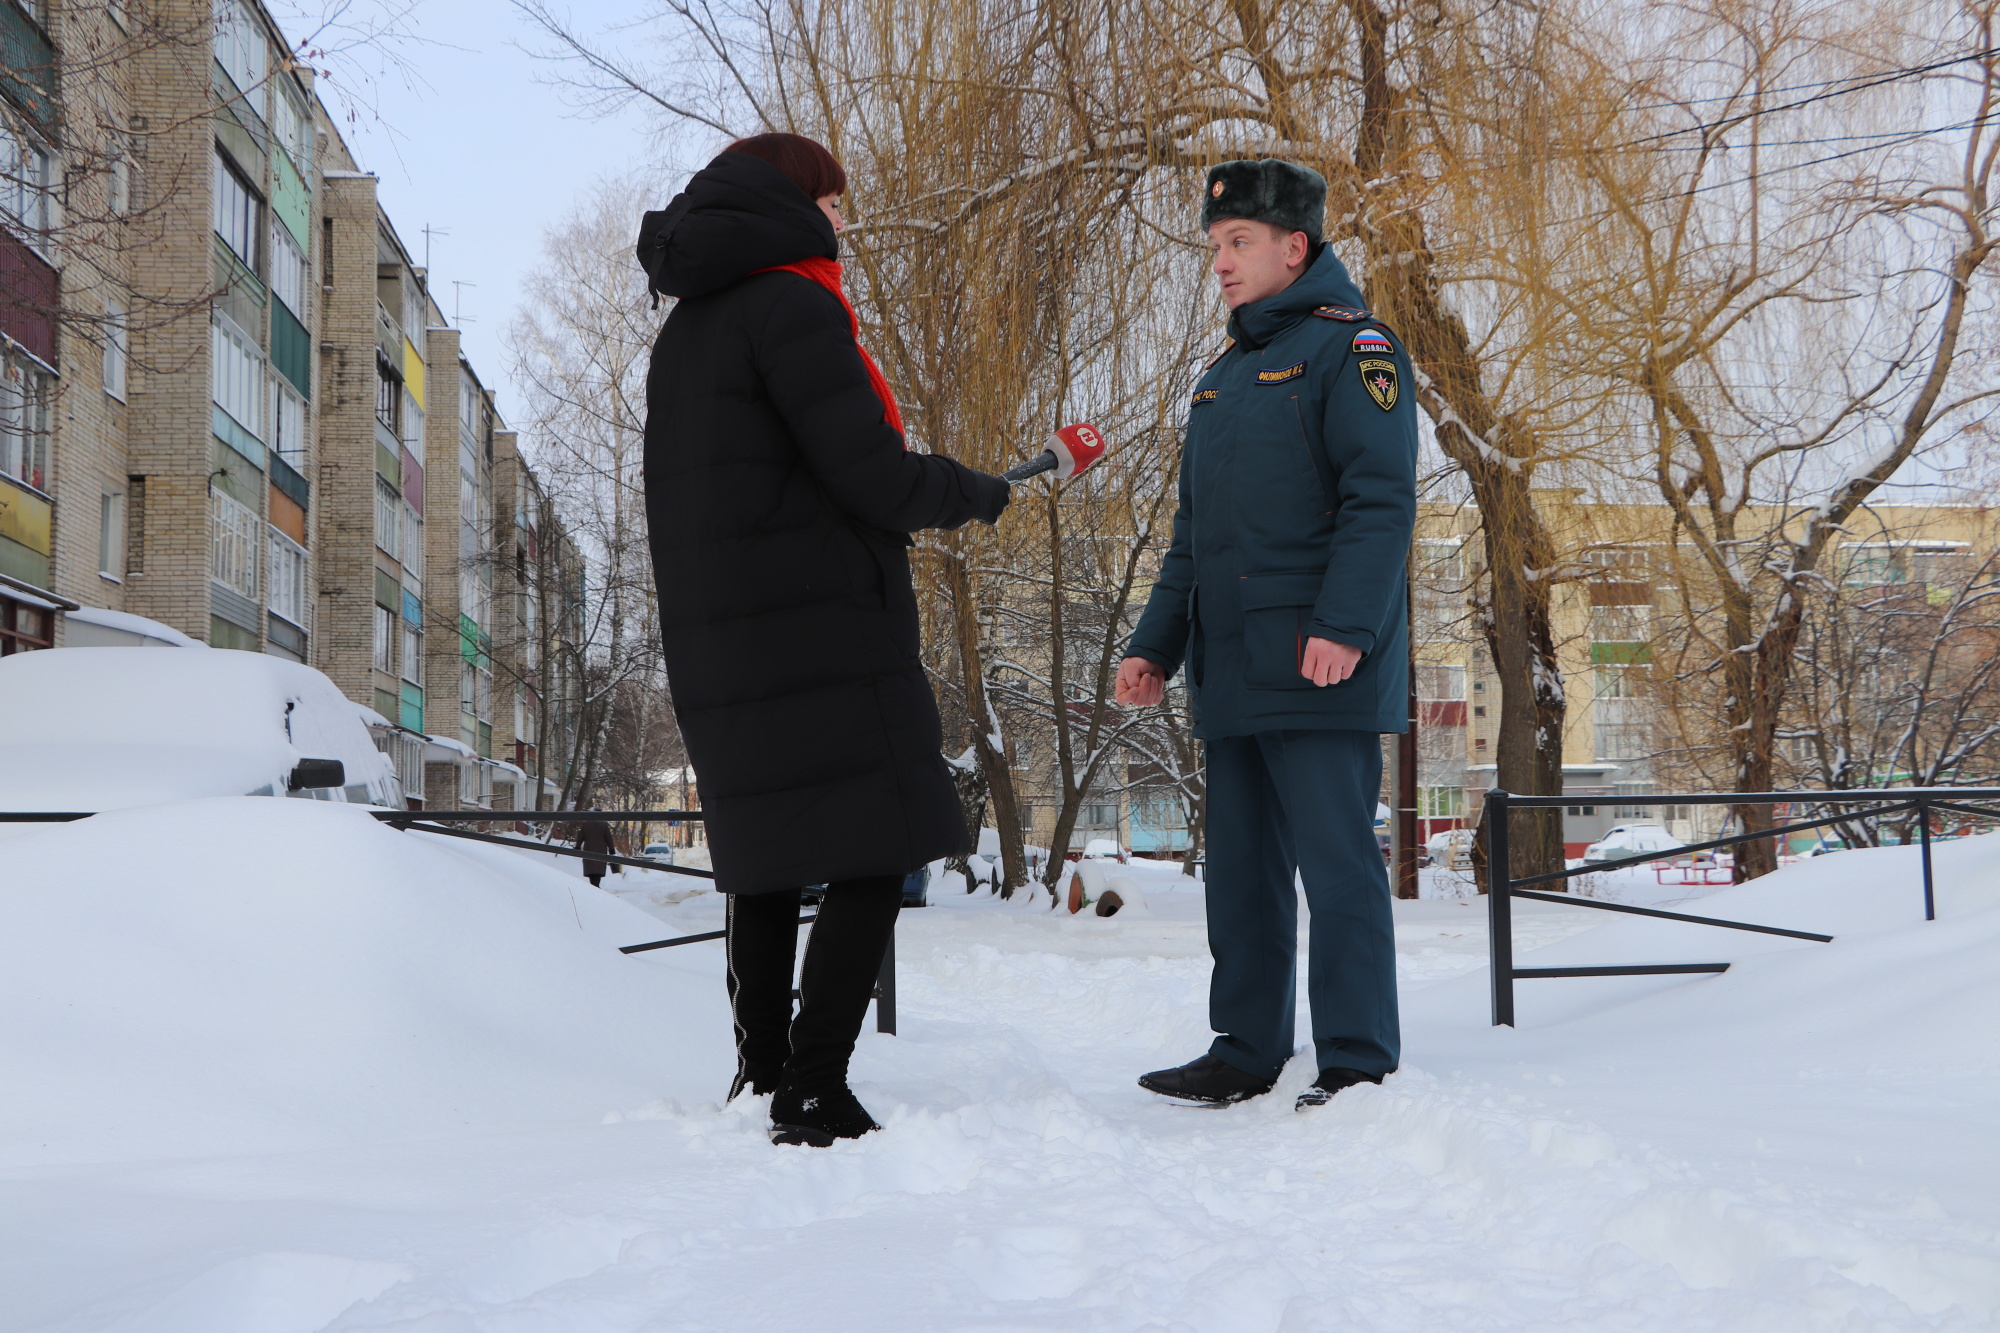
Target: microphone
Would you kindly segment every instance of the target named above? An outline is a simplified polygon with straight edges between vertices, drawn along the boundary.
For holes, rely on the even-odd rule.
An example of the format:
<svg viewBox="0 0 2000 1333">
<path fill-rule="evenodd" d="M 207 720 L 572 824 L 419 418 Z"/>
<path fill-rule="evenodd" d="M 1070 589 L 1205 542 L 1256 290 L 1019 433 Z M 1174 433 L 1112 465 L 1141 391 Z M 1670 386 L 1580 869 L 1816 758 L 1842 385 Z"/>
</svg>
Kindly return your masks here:
<svg viewBox="0 0 2000 1333">
<path fill-rule="evenodd" d="M 1016 483 L 1046 472 L 1054 472 L 1058 479 L 1067 479 L 1088 470 L 1105 452 L 1106 443 L 1100 431 L 1089 423 L 1074 423 L 1060 428 L 1049 438 L 1046 449 L 1035 459 L 1018 465 L 1001 474 L 1004 481 Z"/>
</svg>

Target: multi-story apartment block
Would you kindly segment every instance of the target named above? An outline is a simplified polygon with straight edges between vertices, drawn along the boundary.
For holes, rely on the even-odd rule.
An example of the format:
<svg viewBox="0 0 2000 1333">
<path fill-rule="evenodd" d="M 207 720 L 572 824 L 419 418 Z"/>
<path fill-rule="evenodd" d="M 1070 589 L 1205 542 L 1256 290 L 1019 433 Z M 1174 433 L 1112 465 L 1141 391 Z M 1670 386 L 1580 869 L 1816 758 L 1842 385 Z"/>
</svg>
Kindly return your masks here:
<svg viewBox="0 0 2000 1333">
<path fill-rule="evenodd" d="M 512 531 L 494 512 L 495 446 L 504 440 L 510 487 L 534 482 L 401 239 L 277 27 L 255 0 L 152 0 L 147 6 L 0 4 L 0 653 L 62 645 L 195 642 L 310 662 L 369 710 L 413 797 L 449 803 L 530 800 L 514 727 L 517 694 L 540 700 L 532 671 L 493 672 L 496 552 Z"/>
</svg>

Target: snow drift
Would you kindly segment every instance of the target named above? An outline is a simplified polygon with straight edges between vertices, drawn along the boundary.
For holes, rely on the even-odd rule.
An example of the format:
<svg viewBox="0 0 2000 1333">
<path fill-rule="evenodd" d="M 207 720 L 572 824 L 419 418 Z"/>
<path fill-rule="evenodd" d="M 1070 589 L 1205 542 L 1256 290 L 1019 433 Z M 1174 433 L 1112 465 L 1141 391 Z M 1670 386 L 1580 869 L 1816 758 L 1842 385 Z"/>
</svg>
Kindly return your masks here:
<svg viewBox="0 0 2000 1333">
<path fill-rule="evenodd" d="M 597 1123 L 607 1111 L 687 1089 L 715 1094 L 733 1068 L 724 998 L 707 960 L 619 955 L 616 946 L 660 937 L 661 923 L 530 856 L 386 828 L 352 805 L 252 798 L 218 798 L 100 815 L 10 839 L 0 907 L 0 1058 L 14 1092 L 0 1104 L 0 1165 L 269 1152 L 504 1126 Z"/>
</svg>

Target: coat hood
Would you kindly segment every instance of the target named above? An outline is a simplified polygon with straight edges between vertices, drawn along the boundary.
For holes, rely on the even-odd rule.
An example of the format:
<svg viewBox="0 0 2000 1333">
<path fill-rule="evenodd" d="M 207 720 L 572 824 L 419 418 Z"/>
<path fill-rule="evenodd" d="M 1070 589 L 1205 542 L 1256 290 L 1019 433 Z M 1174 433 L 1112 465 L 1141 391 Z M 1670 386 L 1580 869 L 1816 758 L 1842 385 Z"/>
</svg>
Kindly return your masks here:
<svg viewBox="0 0 2000 1333">
<path fill-rule="evenodd" d="M 833 227 L 812 199 L 772 164 L 743 152 L 723 152 L 696 174 L 664 210 L 646 212 L 637 244 L 637 258 L 649 277 L 649 290 L 656 296 L 697 297 L 722 289 L 757 270 L 790 263 L 815 255 L 836 259 L 839 251 Z"/>
<path fill-rule="evenodd" d="M 1365 309 L 1368 303 L 1342 263 L 1327 244 L 1321 242 L 1316 258 L 1299 278 L 1278 294 L 1240 307 L 1229 316 L 1228 331 L 1233 338 L 1252 347 L 1262 346 L 1321 306 L 1332 306 Z"/>
</svg>

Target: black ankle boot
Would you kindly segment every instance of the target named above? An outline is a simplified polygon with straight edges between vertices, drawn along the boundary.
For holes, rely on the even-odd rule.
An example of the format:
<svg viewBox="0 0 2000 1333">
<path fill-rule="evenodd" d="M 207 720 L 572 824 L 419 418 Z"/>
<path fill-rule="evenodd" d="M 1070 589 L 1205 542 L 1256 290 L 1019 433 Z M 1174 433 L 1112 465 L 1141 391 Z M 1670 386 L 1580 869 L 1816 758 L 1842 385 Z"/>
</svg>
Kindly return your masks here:
<svg viewBox="0 0 2000 1333">
<path fill-rule="evenodd" d="M 770 1138 L 774 1144 L 829 1147 L 838 1139 L 855 1139 L 880 1128 L 854 1095 L 844 1084 L 814 1089 L 787 1084 L 779 1088 L 773 1099 Z"/>
<path fill-rule="evenodd" d="M 790 1055 L 772 1105 L 772 1142 L 829 1146 L 838 1138 L 857 1138 L 879 1127 L 846 1086 L 848 1066 L 902 902 L 902 876 L 878 876 L 829 883 L 808 939 L 800 977 L 800 1005 L 790 1032 Z"/>
</svg>

